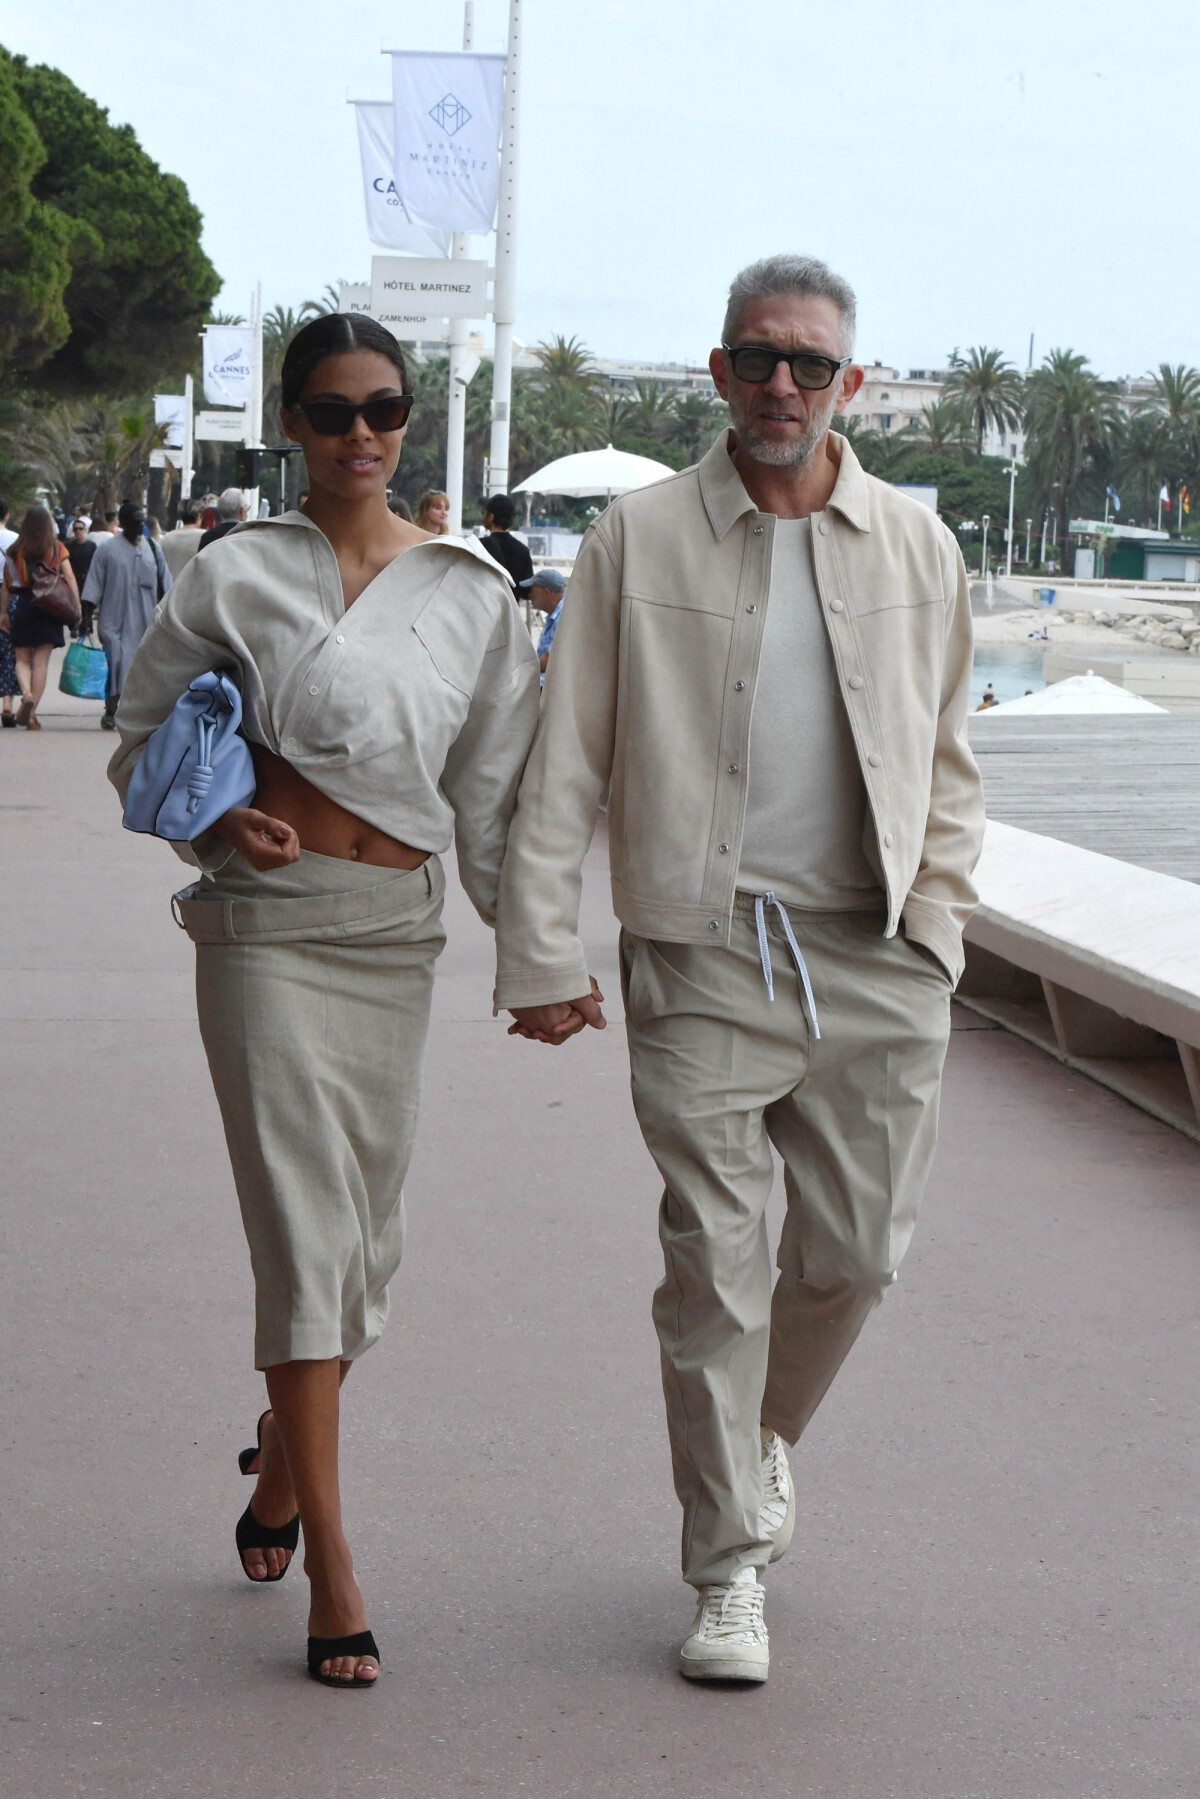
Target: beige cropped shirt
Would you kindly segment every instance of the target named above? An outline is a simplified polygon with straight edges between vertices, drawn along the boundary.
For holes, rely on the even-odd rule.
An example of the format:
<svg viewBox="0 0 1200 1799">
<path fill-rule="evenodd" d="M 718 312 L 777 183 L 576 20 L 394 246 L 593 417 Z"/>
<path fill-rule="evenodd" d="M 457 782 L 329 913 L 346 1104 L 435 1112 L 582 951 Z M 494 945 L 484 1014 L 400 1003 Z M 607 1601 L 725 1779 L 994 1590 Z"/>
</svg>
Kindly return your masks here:
<svg viewBox="0 0 1200 1799">
<path fill-rule="evenodd" d="M 538 715 L 538 664 L 506 577 L 472 540 L 434 539 L 402 553 L 377 576 L 347 610 L 334 550 L 322 532 L 299 512 L 249 524 L 211 544 L 187 566 L 158 609 L 132 663 L 116 718 L 121 741 L 108 772 L 122 799 L 143 746 L 196 674 L 216 668 L 230 670 L 243 695 L 245 737 L 283 757 L 322 793 L 391 837 L 432 853 L 444 853 L 454 838 L 464 887 L 482 917 L 491 923 L 510 818 Z M 212 834 L 177 848 L 185 860 L 212 871 L 232 853 Z"/>
</svg>

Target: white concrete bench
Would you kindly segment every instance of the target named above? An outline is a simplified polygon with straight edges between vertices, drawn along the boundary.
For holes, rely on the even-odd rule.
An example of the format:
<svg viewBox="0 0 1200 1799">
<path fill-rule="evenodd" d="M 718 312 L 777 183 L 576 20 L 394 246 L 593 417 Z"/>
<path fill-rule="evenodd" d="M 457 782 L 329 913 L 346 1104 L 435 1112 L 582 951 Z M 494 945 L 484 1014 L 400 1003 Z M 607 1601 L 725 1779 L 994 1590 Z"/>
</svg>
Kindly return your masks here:
<svg viewBox="0 0 1200 1799">
<path fill-rule="evenodd" d="M 1175 1127 L 1200 1141 L 1200 886 L 1010 826 L 989 821 L 977 877 L 982 901 L 966 932 L 966 969 L 957 994 L 963 1004 L 1031 1041 Z"/>
</svg>

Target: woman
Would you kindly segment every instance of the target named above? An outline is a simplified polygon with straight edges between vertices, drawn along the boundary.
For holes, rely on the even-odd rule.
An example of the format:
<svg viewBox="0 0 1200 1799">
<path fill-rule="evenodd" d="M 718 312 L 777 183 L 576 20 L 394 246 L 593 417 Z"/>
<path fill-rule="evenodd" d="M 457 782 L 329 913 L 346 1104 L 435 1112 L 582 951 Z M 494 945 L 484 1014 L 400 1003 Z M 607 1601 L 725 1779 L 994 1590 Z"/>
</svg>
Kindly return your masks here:
<svg viewBox="0 0 1200 1799">
<path fill-rule="evenodd" d="M 45 507 L 33 506 L 26 513 L 16 540 L 5 554 L 0 592 L 0 631 L 6 633 L 12 646 L 21 701 L 15 723 L 34 731 L 42 729 L 36 713 L 45 689 L 51 650 L 64 647 L 64 625 L 35 607 L 31 582 L 34 569 L 40 564 L 59 572 L 78 598 L 78 591 L 65 546 L 58 539 L 52 515 Z"/>
<path fill-rule="evenodd" d="M 446 493 L 435 490 L 426 490 L 419 498 L 415 522 L 421 529 L 437 536 L 448 534 L 449 499 Z"/>
<path fill-rule="evenodd" d="M 159 601 L 173 584 L 160 546 L 146 535 L 146 510 L 132 500 L 125 500 L 117 512 L 119 532 L 97 547 L 83 590 L 83 602 L 92 606 L 98 616 L 99 635 L 108 659 L 108 689 L 100 728 L 115 730 L 115 716 L 128 669 Z"/>
<path fill-rule="evenodd" d="M 123 740 L 109 772 L 122 794 L 143 745 L 192 678 L 214 667 L 230 668 L 239 682 L 258 784 L 251 806 L 233 809 L 190 848 L 205 877 L 174 902 L 197 947 L 197 1010 L 229 1147 L 256 1281 L 256 1355 L 271 1406 L 260 1421 L 258 1446 L 240 1460 L 259 1480 L 236 1534 L 246 1573 L 257 1581 L 283 1577 L 301 1520 L 311 1592 L 309 1671 L 331 1685 L 369 1685 L 380 1669 L 341 1523 L 337 1462 L 340 1382 L 381 1333 L 404 1236 L 401 1191 L 413 1138 L 444 884 L 439 857 L 455 835 L 462 883 L 490 924 L 512 807 L 537 715 L 536 660 L 503 577 L 471 541 L 436 539 L 388 512 L 387 493 L 412 403 L 403 355 L 391 333 L 365 316 L 329 315 L 308 323 L 290 343 L 282 368 L 282 429 L 304 448 L 310 484 L 306 510 L 247 524 L 199 553 L 155 615 L 127 680 L 117 724 Z"/>
</svg>

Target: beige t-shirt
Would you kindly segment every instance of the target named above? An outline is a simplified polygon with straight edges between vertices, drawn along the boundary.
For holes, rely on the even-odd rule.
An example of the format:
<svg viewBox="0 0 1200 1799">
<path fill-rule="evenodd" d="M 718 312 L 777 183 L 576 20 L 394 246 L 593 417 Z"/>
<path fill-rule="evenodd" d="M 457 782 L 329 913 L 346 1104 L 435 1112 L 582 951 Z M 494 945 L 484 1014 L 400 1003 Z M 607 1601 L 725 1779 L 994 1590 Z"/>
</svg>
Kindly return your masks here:
<svg viewBox="0 0 1200 1799">
<path fill-rule="evenodd" d="M 880 887 L 862 848 L 868 802 L 850 727 L 840 694 L 833 654 L 823 622 L 813 565 L 810 519 L 775 521 L 770 587 L 751 722 L 747 804 L 738 879 L 738 889 L 758 894 L 770 890 L 786 904 L 809 909 L 846 910 L 868 906 L 880 898 Z"/>
</svg>

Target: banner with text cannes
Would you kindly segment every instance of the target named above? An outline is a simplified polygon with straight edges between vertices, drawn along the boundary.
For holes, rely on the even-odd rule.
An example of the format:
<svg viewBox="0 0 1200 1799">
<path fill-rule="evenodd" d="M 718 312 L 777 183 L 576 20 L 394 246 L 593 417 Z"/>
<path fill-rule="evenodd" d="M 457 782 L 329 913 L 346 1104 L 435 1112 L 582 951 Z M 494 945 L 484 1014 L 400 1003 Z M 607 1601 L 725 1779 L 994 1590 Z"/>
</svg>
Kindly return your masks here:
<svg viewBox="0 0 1200 1799">
<path fill-rule="evenodd" d="M 398 193 L 394 177 L 393 106 L 389 101 L 365 102 L 355 102 L 360 152 L 367 231 L 371 242 L 383 247 L 420 254 L 438 253 L 449 255 L 449 232 L 432 232 L 410 220 Z"/>
<path fill-rule="evenodd" d="M 254 331 L 249 327 L 210 326 L 203 331 L 203 386 L 206 399 L 212 404 L 242 407 L 252 399 Z"/>
<path fill-rule="evenodd" d="M 498 201 L 499 152 L 505 58 L 499 54 L 393 52 L 394 178 L 397 194 L 410 220 L 431 230 L 488 233 L 493 229 Z"/>
</svg>

